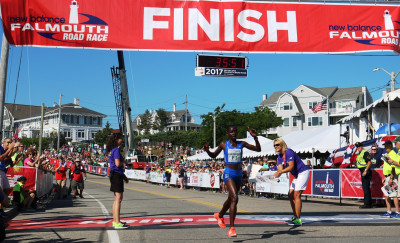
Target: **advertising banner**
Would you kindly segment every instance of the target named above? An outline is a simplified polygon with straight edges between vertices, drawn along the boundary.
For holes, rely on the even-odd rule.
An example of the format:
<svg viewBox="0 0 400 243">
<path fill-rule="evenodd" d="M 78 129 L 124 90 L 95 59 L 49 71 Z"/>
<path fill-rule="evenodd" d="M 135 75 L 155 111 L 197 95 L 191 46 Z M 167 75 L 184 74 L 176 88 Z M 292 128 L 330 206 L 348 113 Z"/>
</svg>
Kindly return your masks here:
<svg viewBox="0 0 400 243">
<path fill-rule="evenodd" d="M 313 190 L 313 195 L 325 196 L 338 197 L 340 196 L 340 170 L 330 169 L 328 170 L 313 170 L 312 186 Z"/>
<path fill-rule="evenodd" d="M 9 182 L 11 190 L 12 191 L 14 186 L 15 186 L 19 177 L 24 176 L 27 178 L 27 182 L 25 184 L 25 188 L 28 189 L 34 189 L 35 191 L 36 173 L 36 168 L 28 167 L 20 167 L 14 166 L 16 167 L 8 168 L 7 173 L 7 178 Z M 13 193 L 9 194 L 12 195 L 12 194 Z"/>
<path fill-rule="evenodd" d="M 342 180 L 341 187 L 342 197 L 357 198 L 363 198 L 364 196 L 362 186 L 360 171 L 357 169 L 347 169 L 345 170 L 341 170 L 342 176 Z M 372 171 L 372 177 L 370 185 L 371 190 L 372 198 L 384 198 L 383 193 L 381 190 L 382 185 L 383 187 L 382 180 L 383 176 L 382 169 L 376 169 Z"/>
<path fill-rule="evenodd" d="M 2 15 L 3 29 L 9 43 L 16 46 L 25 45 L 33 46 L 132 50 L 183 51 L 245 52 L 262 53 L 339 53 L 373 51 L 384 51 L 399 52 L 400 5 L 355 4 L 283 2 L 231 1 L 220 0 L 210 1 L 141 0 L 84 0 L 60 0 L 56 1 L 40 0 L 0 0 Z"/>
<path fill-rule="evenodd" d="M 306 190 L 303 191 L 302 195 L 306 196 L 308 195 L 312 195 L 312 184 L 313 170 L 309 170 L 310 175 L 308 180 Z M 293 176 L 289 173 L 288 173 L 290 177 L 289 185 L 292 183 L 292 182 L 294 178 L 294 176 Z M 289 190 L 290 186 L 288 188 Z"/>
<path fill-rule="evenodd" d="M 101 175 L 102 175 L 102 167 L 96 167 L 96 174 Z"/>
</svg>

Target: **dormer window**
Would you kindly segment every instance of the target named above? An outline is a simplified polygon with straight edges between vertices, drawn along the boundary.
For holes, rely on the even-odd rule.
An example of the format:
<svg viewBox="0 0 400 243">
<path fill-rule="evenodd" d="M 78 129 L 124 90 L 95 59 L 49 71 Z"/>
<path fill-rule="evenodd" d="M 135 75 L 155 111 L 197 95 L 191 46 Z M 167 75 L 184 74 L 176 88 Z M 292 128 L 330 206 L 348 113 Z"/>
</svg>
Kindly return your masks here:
<svg viewBox="0 0 400 243">
<path fill-rule="evenodd" d="M 292 110 L 293 108 L 293 106 L 291 102 L 286 102 L 284 103 L 280 103 L 280 110 Z"/>
</svg>

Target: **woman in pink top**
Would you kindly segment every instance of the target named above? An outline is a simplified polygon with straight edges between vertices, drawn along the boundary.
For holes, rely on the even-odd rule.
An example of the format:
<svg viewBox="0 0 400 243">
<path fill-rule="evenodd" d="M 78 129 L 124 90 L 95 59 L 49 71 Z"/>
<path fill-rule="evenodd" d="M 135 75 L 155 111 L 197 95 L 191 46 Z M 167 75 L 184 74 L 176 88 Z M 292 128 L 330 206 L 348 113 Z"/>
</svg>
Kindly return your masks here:
<svg viewBox="0 0 400 243">
<path fill-rule="evenodd" d="M 34 149 L 29 149 L 27 152 L 27 157 L 24 161 L 24 166 L 33 167 L 35 167 L 35 161 L 33 159 L 35 153 Z"/>
</svg>

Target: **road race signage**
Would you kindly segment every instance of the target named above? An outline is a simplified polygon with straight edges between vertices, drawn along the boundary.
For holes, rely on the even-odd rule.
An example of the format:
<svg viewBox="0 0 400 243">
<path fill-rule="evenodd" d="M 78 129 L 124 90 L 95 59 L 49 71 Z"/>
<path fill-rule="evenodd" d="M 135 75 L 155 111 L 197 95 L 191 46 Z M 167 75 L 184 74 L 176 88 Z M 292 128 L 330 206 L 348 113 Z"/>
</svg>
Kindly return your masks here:
<svg viewBox="0 0 400 243">
<path fill-rule="evenodd" d="M 247 77 L 247 57 L 239 56 L 234 56 L 212 55 L 197 55 L 196 60 L 195 76 L 200 76 L 223 77 Z"/>
<path fill-rule="evenodd" d="M 273 53 L 340 53 L 374 51 L 393 51 L 399 53 L 400 5 L 306 3 L 219 1 L 132 0 L 59 0 L 55 1 L 41 0 L 0 0 L 4 32 L 9 43 L 13 45 L 108 49 L 174 51 L 191 51 Z"/>
</svg>

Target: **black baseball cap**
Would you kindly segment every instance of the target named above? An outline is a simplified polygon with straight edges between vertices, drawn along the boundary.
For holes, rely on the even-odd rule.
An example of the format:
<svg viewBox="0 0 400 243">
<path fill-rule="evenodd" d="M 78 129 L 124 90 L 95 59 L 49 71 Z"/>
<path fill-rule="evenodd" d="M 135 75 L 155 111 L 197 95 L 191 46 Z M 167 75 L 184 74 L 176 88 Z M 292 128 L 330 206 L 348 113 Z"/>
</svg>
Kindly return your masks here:
<svg viewBox="0 0 400 243">
<path fill-rule="evenodd" d="M 363 147 L 362 143 L 360 142 L 356 142 L 355 145 L 358 149 L 358 147 Z"/>
</svg>

